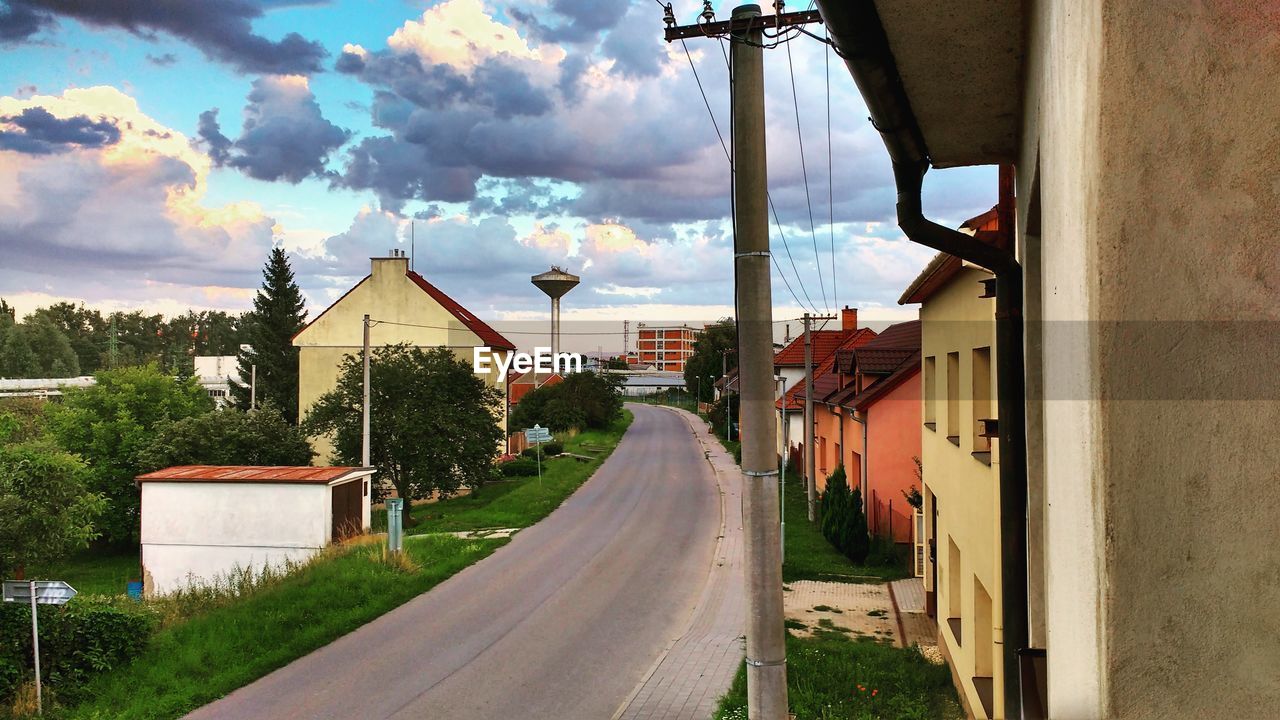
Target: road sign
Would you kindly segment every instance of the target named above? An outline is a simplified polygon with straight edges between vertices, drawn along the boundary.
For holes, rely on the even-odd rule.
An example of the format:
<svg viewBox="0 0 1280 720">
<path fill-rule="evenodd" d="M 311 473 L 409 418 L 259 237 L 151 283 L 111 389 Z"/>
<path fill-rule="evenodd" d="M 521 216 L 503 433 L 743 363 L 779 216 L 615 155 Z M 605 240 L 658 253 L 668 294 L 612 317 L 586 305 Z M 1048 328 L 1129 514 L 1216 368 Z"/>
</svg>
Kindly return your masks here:
<svg viewBox="0 0 1280 720">
<path fill-rule="evenodd" d="M 42 714 L 42 698 L 41 675 L 39 656 L 38 625 L 37 604 L 63 605 L 78 593 L 68 583 L 61 581 L 3 581 L 3 602 L 27 602 L 31 608 L 33 653 L 36 686 L 37 714 Z"/>
<path fill-rule="evenodd" d="M 526 441 L 532 443 L 536 443 L 550 442 L 552 437 L 549 429 L 543 428 L 535 423 L 535 427 L 524 430 Z"/>
<path fill-rule="evenodd" d="M 35 602 L 40 604 L 63 605 L 78 593 L 72 586 L 62 581 L 3 581 L 3 601 L 8 602 L 19 602 L 30 603 L 33 585 L 35 593 Z"/>
</svg>

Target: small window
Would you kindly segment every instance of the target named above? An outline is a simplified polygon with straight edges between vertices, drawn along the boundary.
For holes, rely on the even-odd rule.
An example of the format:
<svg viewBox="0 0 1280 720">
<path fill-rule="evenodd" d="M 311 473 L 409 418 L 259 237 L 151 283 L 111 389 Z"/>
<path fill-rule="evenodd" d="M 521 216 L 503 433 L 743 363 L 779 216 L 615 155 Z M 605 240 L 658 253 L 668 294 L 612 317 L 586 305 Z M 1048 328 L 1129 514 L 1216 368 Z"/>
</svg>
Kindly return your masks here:
<svg viewBox="0 0 1280 720">
<path fill-rule="evenodd" d="M 936 405 L 937 389 L 936 356 L 930 356 L 925 358 L 923 367 L 924 423 L 930 430 L 936 430 Z"/>
<path fill-rule="evenodd" d="M 990 347 L 979 347 L 972 350 L 972 404 L 973 412 L 972 425 L 973 453 L 989 452 L 991 448 L 990 439 L 985 436 L 985 424 L 981 421 L 993 418 L 991 391 Z"/>
<path fill-rule="evenodd" d="M 960 421 L 959 404 L 960 400 L 959 383 L 960 372 L 959 367 L 959 352 L 947 353 L 946 382 L 946 391 L 947 415 L 946 436 L 954 445 L 959 445 L 960 429 Z"/>
</svg>

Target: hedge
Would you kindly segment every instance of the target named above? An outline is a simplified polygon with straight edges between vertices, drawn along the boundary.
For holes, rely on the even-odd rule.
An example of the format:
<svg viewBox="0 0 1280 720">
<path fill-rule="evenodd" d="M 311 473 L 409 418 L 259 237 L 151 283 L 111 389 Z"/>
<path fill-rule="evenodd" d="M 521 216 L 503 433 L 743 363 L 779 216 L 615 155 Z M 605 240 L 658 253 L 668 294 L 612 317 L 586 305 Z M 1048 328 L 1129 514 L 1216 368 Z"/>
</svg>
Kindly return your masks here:
<svg viewBox="0 0 1280 720">
<path fill-rule="evenodd" d="M 62 606 L 40 606 L 39 611 L 40 650 L 43 682 L 65 703 L 77 701 L 76 694 L 93 675 L 123 666 L 144 649 L 157 623 L 156 614 L 144 604 L 124 597 L 80 596 Z M 9 700 L 21 684 L 33 678 L 31 647 L 31 622 L 29 606 L 18 603 L 0 604 L 0 699 Z"/>
</svg>

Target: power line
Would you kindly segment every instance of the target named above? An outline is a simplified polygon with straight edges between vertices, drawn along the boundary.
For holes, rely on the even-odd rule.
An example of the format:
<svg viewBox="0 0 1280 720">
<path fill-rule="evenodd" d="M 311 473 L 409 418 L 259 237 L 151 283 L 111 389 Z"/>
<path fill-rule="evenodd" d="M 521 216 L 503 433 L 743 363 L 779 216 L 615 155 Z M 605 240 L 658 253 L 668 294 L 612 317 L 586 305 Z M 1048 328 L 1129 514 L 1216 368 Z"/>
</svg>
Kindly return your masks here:
<svg viewBox="0 0 1280 720">
<path fill-rule="evenodd" d="M 681 39 L 681 44 L 710 118 L 723 151 L 730 167 L 731 183 L 735 171 L 732 155 L 720 130 L 692 58 L 683 39 Z M 776 270 L 796 303 L 803 308 L 804 304 L 800 300 L 774 256 L 770 253 L 771 259 Z M 778 224 L 779 236 L 783 239 L 784 246 L 805 297 L 809 298 L 808 294 L 796 266 L 780 224 Z M 721 41 L 722 54 L 726 52 Z M 811 308 L 813 304 L 810 298 L 809 303 Z M 778 217 L 775 210 L 775 222 Z M 772 207 L 772 201 L 770 196 L 769 202 Z M 725 59 L 728 66 L 727 53 Z M 731 202 L 733 201 L 731 188 Z"/>
<path fill-rule="evenodd" d="M 821 261 L 817 247 L 816 235 L 809 184 L 807 177 L 807 171 L 803 143 L 800 117 L 798 107 L 798 99 L 794 75 L 794 70 L 791 51 L 788 44 L 786 50 L 795 114 L 799 152 L 807 206 L 816 265 L 825 308 L 829 310 L 822 271 Z"/>
<path fill-rule="evenodd" d="M 827 158 L 828 162 L 828 205 L 829 213 L 828 224 L 830 237 L 833 303 L 838 310 L 839 306 L 836 279 L 837 278 L 834 239 L 833 162 L 831 122 L 830 61 L 830 43 L 824 45 L 824 62 L 826 93 Z"/>
</svg>

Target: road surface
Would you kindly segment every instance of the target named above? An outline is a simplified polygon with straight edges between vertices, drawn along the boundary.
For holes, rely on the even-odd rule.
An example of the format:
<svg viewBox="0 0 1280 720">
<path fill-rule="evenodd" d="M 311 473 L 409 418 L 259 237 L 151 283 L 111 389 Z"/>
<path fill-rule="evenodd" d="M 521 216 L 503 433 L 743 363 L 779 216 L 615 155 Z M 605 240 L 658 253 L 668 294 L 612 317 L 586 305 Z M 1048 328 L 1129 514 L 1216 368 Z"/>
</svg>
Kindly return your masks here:
<svg viewBox="0 0 1280 720">
<path fill-rule="evenodd" d="M 546 520 L 515 535 L 511 543 L 423 595 L 346 636 L 191 714 L 189 718 L 302 719 L 326 718 L 503 719 L 609 719 L 673 639 L 683 631 L 707 582 L 721 524 L 721 508 L 715 478 L 685 420 L 674 413 L 644 405 L 629 405 L 636 418 L 618 448 L 589 481 Z"/>
</svg>

